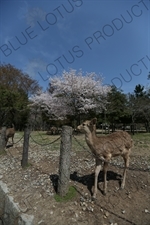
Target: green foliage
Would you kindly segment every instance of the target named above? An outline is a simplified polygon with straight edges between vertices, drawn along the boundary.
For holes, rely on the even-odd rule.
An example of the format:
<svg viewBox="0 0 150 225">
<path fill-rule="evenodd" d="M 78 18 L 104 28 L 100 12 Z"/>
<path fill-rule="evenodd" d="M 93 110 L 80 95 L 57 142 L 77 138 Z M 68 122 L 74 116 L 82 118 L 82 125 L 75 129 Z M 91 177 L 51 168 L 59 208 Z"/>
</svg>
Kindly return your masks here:
<svg viewBox="0 0 150 225">
<path fill-rule="evenodd" d="M 29 95 L 34 93 L 40 89 L 40 88 L 37 82 L 29 77 L 29 75 L 25 74 L 20 70 L 9 64 L 1 64 L 0 67 L 0 126 L 1 126 L 5 125 L 10 127 L 13 122 L 15 124 L 15 128 L 19 129 L 23 129 L 24 126 L 27 121 L 29 113 L 28 104 L 28 99 Z"/>
<path fill-rule="evenodd" d="M 110 123 L 121 122 L 121 119 L 128 116 L 127 100 L 126 95 L 122 93 L 122 91 L 117 90 L 117 88 L 113 86 L 111 91 L 112 92 L 108 93 L 107 101 L 108 101 L 106 112 L 106 115 Z"/>
<path fill-rule="evenodd" d="M 115 125 L 115 123 L 121 123 L 125 125 L 125 124 L 144 123 L 147 131 L 149 132 L 150 130 L 150 90 L 139 84 L 137 85 L 136 85 L 134 90 L 133 93 L 125 94 L 120 91 L 115 87 L 112 87 L 112 89 L 110 93 L 109 92 L 107 98 L 108 102 L 107 107 L 105 113 L 106 117 L 106 121 L 113 125 Z"/>
<path fill-rule="evenodd" d="M 71 186 L 70 188 L 69 186 L 69 190 L 67 194 L 65 195 L 67 196 L 62 197 L 57 194 L 54 196 L 55 200 L 58 202 L 66 202 L 71 200 L 75 197 L 77 192 L 76 191 L 75 187 Z"/>
<path fill-rule="evenodd" d="M 16 68 L 10 64 L 0 64 L 0 89 L 1 87 L 8 90 L 12 90 L 17 91 L 15 90 L 22 91 L 28 95 L 28 96 L 37 92 L 40 88 L 37 81 L 32 79 L 31 78 L 29 75 L 24 73 L 20 70 Z"/>
<path fill-rule="evenodd" d="M 146 91 L 144 91 L 144 86 L 143 86 L 139 84 L 137 85 L 136 85 L 134 90 L 135 98 L 142 97 L 146 96 Z"/>
<path fill-rule="evenodd" d="M 150 91 L 148 88 L 147 90 L 141 85 L 139 84 L 135 86 L 134 92 L 133 94 L 129 94 L 129 106 L 131 117 L 132 117 L 132 121 L 133 123 L 137 122 L 144 123 L 147 131 L 148 133 L 150 129 Z"/>
<path fill-rule="evenodd" d="M 24 123 L 28 114 L 27 111 L 28 98 L 26 94 L 20 91 L 16 91 L 2 88 L 0 90 L 0 124 L 3 125 L 10 125 L 13 123 L 21 123 L 21 120 L 24 119 Z"/>
</svg>

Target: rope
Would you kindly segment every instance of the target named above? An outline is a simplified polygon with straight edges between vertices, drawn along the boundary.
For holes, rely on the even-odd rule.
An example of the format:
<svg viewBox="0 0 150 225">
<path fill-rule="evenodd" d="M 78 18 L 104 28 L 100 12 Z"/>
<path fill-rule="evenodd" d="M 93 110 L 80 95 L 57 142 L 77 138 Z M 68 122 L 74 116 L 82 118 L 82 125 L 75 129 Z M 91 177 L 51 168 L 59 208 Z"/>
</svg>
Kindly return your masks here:
<svg viewBox="0 0 150 225">
<path fill-rule="evenodd" d="M 21 141 L 24 137 L 23 135 L 18 141 L 13 144 L 16 144 Z"/>
<path fill-rule="evenodd" d="M 61 137 L 59 137 L 55 140 L 47 144 L 42 144 L 36 141 L 35 140 L 31 135 L 30 136 L 32 140 L 32 141 L 41 146 L 47 146 L 52 144 L 58 141 Z"/>
</svg>

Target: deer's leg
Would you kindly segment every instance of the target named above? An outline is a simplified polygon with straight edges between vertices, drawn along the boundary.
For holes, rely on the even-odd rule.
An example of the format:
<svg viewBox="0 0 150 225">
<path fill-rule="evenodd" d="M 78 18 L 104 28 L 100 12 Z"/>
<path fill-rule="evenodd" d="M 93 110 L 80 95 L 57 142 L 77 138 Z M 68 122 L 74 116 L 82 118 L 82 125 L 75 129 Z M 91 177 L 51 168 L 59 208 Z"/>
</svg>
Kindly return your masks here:
<svg viewBox="0 0 150 225">
<path fill-rule="evenodd" d="M 12 136 L 12 142 L 14 145 L 14 140 L 13 142 L 14 136 Z"/>
<path fill-rule="evenodd" d="M 100 171 L 102 166 L 102 161 L 98 159 L 96 159 L 96 162 L 95 175 L 94 188 L 93 199 L 97 198 L 96 197 L 97 191 L 98 177 Z"/>
<path fill-rule="evenodd" d="M 103 170 L 104 174 L 104 183 L 103 190 L 103 194 L 106 195 L 107 187 L 107 172 L 108 166 L 108 162 L 104 162 Z"/>
<path fill-rule="evenodd" d="M 129 153 L 128 153 L 123 156 L 125 168 L 124 169 L 123 178 L 121 186 L 121 189 L 124 189 L 125 185 L 126 175 L 127 168 L 129 167 Z"/>
<path fill-rule="evenodd" d="M 9 138 L 6 137 L 5 142 L 5 146 L 6 148 L 7 144 Z"/>
</svg>

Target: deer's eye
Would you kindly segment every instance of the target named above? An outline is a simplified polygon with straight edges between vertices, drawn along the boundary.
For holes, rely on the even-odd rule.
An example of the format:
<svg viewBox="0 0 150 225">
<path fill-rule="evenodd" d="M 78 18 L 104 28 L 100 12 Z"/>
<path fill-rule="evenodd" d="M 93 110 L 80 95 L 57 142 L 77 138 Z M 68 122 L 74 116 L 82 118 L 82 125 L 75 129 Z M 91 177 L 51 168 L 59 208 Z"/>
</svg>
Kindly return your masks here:
<svg viewBox="0 0 150 225">
<path fill-rule="evenodd" d="M 84 122 L 83 125 L 84 126 L 85 126 Z"/>
</svg>

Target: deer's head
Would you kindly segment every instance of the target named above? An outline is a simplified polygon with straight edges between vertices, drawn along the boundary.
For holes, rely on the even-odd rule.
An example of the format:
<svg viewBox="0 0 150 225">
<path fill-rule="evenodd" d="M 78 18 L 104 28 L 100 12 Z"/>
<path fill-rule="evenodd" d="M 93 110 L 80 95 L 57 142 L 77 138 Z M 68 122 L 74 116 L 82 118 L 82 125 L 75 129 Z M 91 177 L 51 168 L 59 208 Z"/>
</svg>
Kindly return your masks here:
<svg viewBox="0 0 150 225">
<path fill-rule="evenodd" d="M 96 130 L 96 126 L 97 118 L 92 118 L 94 119 L 84 121 L 84 122 L 77 127 L 77 129 L 81 132 L 85 133 L 89 133 L 95 131 Z"/>
</svg>

